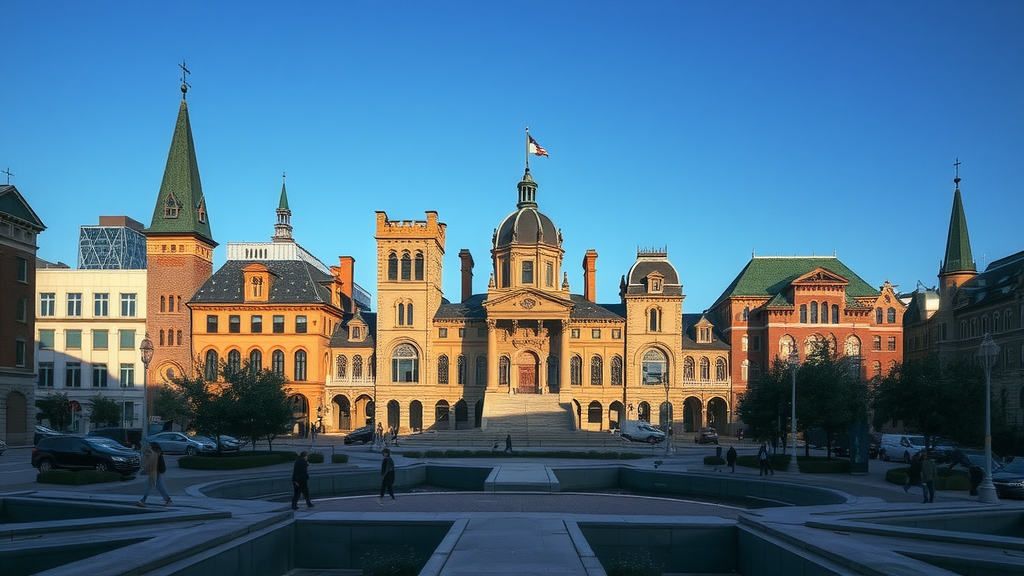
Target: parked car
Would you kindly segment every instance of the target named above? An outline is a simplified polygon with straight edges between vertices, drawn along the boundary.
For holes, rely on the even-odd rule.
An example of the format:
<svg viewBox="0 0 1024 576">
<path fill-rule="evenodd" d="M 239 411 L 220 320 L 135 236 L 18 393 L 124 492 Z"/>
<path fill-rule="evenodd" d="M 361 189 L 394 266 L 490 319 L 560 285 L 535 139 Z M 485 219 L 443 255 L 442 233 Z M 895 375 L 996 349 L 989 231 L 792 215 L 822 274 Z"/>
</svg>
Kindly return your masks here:
<svg viewBox="0 0 1024 576">
<path fill-rule="evenodd" d="M 216 446 L 212 441 L 208 439 L 204 442 L 197 440 L 197 437 L 190 437 L 180 432 L 170 431 L 168 432 L 162 432 L 148 437 L 146 442 L 153 443 L 158 443 L 163 452 L 169 454 L 185 454 L 191 456 L 197 455 L 202 452 L 216 452 Z"/>
<path fill-rule="evenodd" d="M 364 444 L 373 440 L 374 432 L 373 425 L 369 426 L 366 426 L 355 429 L 344 437 L 343 442 L 346 446 L 357 442 Z"/>
<path fill-rule="evenodd" d="M 869 458 L 874 459 L 879 458 L 881 454 L 881 449 L 882 435 L 877 433 L 869 433 Z"/>
<path fill-rule="evenodd" d="M 193 438 L 201 443 L 213 446 L 215 451 L 220 450 L 221 452 L 238 451 L 245 443 L 233 437 L 225 435 L 203 436 L 198 435 Z"/>
<path fill-rule="evenodd" d="M 112 440 L 102 437 L 87 437 L 67 435 L 44 437 L 32 451 L 31 464 L 41 472 L 57 469 L 93 469 L 101 471 L 116 471 L 125 476 L 133 475 L 140 469 L 140 454 Z"/>
<path fill-rule="evenodd" d="M 936 437 L 931 450 L 933 458 L 937 464 L 942 464 L 953 463 L 958 450 L 954 442 L 948 438 Z"/>
<path fill-rule="evenodd" d="M 1007 463 L 1004 463 L 997 471 L 993 468 L 992 477 L 992 481 L 995 486 L 998 497 L 1003 498 L 1024 499 L 1024 457 L 1017 457 Z"/>
<path fill-rule="evenodd" d="M 700 444 L 718 444 L 719 442 L 718 435 L 716 429 L 712 427 L 704 427 L 700 429 L 699 435 L 696 439 L 696 442 Z"/>
<path fill-rule="evenodd" d="M 621 429 L 620 434 L 622 438 L 635 442 L 642 442 L 654 444 L 664 441 L 666 437 L 665 433 L 646 422 L 634 420 L 624 420 L 621 424 Z"/>
<path fill-rule="evenodd" d="M 137 449 L 141 446 L 142 430 L 137 428 L 109 427 L 93 429 L 88 434 L 89 437 L 101 437 L 111 439 L 125 447 Z"/>
<path fill-rule="evenodd" d="M 62 435 L 63 433 L 56 431 L 40 425 L 36 425 L 35 428 L 34 440 L 33 445 L 37 445 L 41 439 L 46 437 Z"/>
<path fill-rule="evenodd" d="M 897 434 L 883 434 L 881 444 L 882 456 L 885 461 L 898 460 L 909 463 L 914 454 L 925 449 L 925 440 L 924 436 L 907 435 Z"/>
</svg>

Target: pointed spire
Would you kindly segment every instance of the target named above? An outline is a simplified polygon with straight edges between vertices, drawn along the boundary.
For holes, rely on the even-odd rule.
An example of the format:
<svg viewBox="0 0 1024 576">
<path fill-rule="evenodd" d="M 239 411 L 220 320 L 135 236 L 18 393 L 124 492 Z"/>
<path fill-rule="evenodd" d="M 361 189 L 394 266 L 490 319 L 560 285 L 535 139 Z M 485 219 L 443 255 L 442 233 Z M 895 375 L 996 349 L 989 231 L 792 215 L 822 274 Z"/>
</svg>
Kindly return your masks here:
<svg viewBox="0 0 1024 576">
<path fill-rule="evenodd" d="M 187 105 L 184 99 L 180 102 L 179 111 L 165 169 L 150 227 L 146 231 L 147 233 L 196 235 L 215 246 L 199 173 Z"/>
<path fill-rule="evenodd" d="M 945 258 L 940 269 L 940 275 L 958 272 L 977 272 L 976 265 L 972 255 L 968 231 L 967 222 L 964 211 L 959 185 L 960 179 L 958 174 L 959 160 L 955 162 L 956 174 L 954 179 L 955 189 L 946 247 Z"/>
<path fill-rule="evenodd" d="M 275 242 L 294 242 L 292 235 L 292 227 L 290 224 L 291 211 L 288 205 L 287 195 L 284 180 L 286 176 L 284 172 L 282 175 L 282 187 L 279 205 L 276 211 L 277 217 L 277 221 L 274 227 L 275 232 L 271 239 Z"/>
<path fill-rule="evenodd" d="M 278 210 L 289 210 L 285 183 L 286 173 L 282 173 L 282 187 Z"/>
</svg>

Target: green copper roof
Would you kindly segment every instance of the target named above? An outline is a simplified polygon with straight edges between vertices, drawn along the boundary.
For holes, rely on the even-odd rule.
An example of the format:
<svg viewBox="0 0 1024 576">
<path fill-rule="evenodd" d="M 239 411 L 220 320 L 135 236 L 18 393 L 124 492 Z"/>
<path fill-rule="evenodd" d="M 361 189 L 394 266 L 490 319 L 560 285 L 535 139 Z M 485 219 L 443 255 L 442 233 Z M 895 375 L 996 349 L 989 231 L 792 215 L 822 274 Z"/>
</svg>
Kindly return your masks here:
<svg viewBox="0 0 1024 576">
<path fill-rule="evenodd" d="M 939 273 L 943 274 L 966 271 L 976 272 L 976 266 L 972 255 L 966 219 L 963 208 L 960 190 L 958 186 L 955 191 L 952 211 L 949 228 L 945 257 Z"/>
<path fill-rule="evenodd" d="M 755 257 L 751 260 L 717 300 L 716 304 L 730 297 L 746 296 L 774 298 L 772 305 L 783 305 L 789 298 L 783 293 L 793 280 L 820 267 L 830 271 L 848 280 L 846 291 L 848 298 L 879 296 L 879 292 L 873 288 L 835 257 L 826 257 Z"/>
<path fill-rule="evenodd" d="M 214 244 L 205 201 L 202 190 L 186 102 L 182 100 L 152 221 L 146 233 L 191 234 L 201 237 Z"/>
<path fill-rule="evenodd" d="M 286 190 L 285 183 L 282 183 L 282 187 L 279 205 L 278 208 L 280 210 L 289 210 L 289 206 L 288 203 Z"/>
</svg>

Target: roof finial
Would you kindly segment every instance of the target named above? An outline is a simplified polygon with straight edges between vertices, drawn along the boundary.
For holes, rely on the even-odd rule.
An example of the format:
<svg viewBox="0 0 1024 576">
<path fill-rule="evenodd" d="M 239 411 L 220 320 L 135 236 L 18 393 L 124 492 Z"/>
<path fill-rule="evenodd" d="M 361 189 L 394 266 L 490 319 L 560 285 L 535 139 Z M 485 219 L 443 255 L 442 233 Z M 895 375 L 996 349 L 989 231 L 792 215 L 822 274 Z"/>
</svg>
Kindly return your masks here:
<svg viewBox="0 0 1024 576">
<path fill-rule="evenodd" d="M 191 73 L 187 68 L 184 60 L 179 66 L 183 71 L 181 80 L 182 84 L 181 89 L 183 96 L 183 101 L 185 98 L 185 96 L 188 90 L 191 86 L 187 81 L 187 75 Z"/>
<path fill-rule="evenodd" d="M 955 175 L 954 182 L 958 189 L 958 185 L 961 180 L 959 177 L 958 173 L 959 167 L 961 163 L 957 157 L 954 164 L 955 170 Z"/>
<path fill-rule="evenodd" d="M 9 171 L 9 167 L 5 170 L 0 172 L 7 175 L 7 183 L 9 186 L 10 182 L 10 178 L 13 174 Z"/>
</svg>

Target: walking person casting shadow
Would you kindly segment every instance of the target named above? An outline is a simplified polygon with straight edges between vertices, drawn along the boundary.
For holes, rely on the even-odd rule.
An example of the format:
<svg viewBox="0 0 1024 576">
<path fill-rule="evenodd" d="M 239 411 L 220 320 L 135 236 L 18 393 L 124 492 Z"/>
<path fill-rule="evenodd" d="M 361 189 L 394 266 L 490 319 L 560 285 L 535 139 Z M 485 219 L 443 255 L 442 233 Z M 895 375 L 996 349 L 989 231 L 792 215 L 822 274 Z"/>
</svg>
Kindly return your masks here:
<svg viewBox="0 0 1024 576">
<path fill-rule="evenodd" d="M 308 452 L 302 451 L 295 463 L 293 469 L 292 481 L 294 489 L 291 503 L 291 507 L 294 511 L 298 509 L 297 503 L 300 495 L 304 497 L 308 508 L 315 507 L 310 498 L 308 483 L 309 476 L 308 471 Z"/>
<path fill-rule="evenodd" d="M 389 449 L 386 448 L 382 450 L 383 461 L 382 459 L 381 470 L 382 479 L 378 504 L 383 506 L 383 499 L 385 491 L 390 495 L 391 500 L 395 500 L 393 485 L 395 478 L 395 470 L 394 463 L 391 457 Z"/>
<path fill-rule="evenodd" d="M 143 495 L 136 505 L 144 508 L 149 494 L 152 488 L 155 486 L 164 499 L 164 506 L 170 505 L 172 501 L 165 487 L 163 476 L 166 471 L 166 465 L 163 456 L 162 450 L 158 443 L 153 442 L 149 444 L 149 449 L 146 453 L 143 468 L 143 473 L 148 476 L 145 490 Z"/>
</svg>

